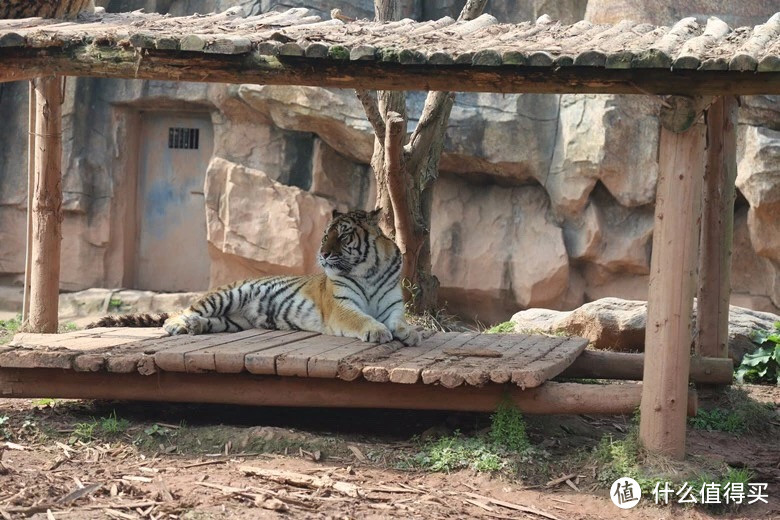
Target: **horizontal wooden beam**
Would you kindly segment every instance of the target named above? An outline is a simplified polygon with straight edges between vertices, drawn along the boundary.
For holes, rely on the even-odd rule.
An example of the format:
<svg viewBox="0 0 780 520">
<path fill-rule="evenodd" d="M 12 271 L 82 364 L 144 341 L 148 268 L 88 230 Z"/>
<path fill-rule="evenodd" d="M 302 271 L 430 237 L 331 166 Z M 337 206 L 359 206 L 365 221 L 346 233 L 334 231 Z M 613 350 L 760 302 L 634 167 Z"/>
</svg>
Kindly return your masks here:
<svg viewBox="0 0 780 520">
<path fill-rule="evenodd" d="M 233 55 L 223 55 L 167 50 L 125 48 L 85 44 L 80 46 L 47 48 L 0 47 L 0 82 L 23 80 L 45 75 L 56 75 L 205 82 L 287 85 L 393 90 L 446 90 L 513 93 L 590 93 L 625 94 L 725 95 L 780 94 L 780 72 L 764 72 L 760 73 L 723 70 L 622 69 L 575 66 L 560 67 L 508 66 L 417 65 L 388 62 L 337 60 L 289 56 L 262 55 L 256 52 Z"/>
<path fill-rule="evenodd" d="M 644 354 L 626 353 L 586 350 L 565 370 L 559 376 L 565 378 L 590 378 L 632 380 L 643 380 Z M 695 383 L 716 384 L 726 385 L 733 381 L 733 361 L 729 358 L 700 357 L 696 356 L 691 358 L 690 371 L 690 381 Z"/>
<path fill-rule="evenodd" d="M 464 386 L 448 389 L 436 385 L 379 383 L 360 381 L 347 382 L 341 380 L 235 374 L 197 374 L 160 372 L 152 376 L 145 376 L 135 373 L 77 372 L 68 370 L 0 368 L 0 397 L 34 398 L 49 397 L 87 399 L 105 399 L 302 407 L 408 409 L 492 412 L 505 398 L 513 401 L 521 411 L 530 414 L 605 414 L 612 415 L 633 413 L 640 404 L 642 385 L 629 383 L 617 385 L 594 385 L 549 382 L 539 387 L 523 391 L 515 385 L 489 384 L 481 388 Z M 688 394 L 688 414 L 695 415 L 697 407 L 695 390 Z"/>
</svg>

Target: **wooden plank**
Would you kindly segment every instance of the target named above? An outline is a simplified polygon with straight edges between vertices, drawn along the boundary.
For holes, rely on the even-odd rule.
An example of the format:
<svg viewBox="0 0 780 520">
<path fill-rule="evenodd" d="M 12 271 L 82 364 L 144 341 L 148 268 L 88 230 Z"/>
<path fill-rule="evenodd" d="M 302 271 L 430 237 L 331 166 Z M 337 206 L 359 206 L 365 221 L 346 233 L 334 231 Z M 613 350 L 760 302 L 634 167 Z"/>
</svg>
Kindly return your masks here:
<svg viewBox="0 0 780 520">
<path fill-rule="evenodd" d="M 294 331 L 263 330 L 257 329 L 261 334 L 249 336 L 234 342 L 219 345 L 185 353 L 185 367 L 187 372 L 222 371 L 217 369 L 217 357 L 220 356 L 231 364 L 235 365 L 234 369 L 228 371 L 237 373 L 244 370 L 244 354 L 259 350 L 269 343 L 281 337 L 293 335 Z M 295 339 L 290 340 L 286 339 L 282 341 L 295 341 Z"/>
<path fill-rule="evenodd" d="M 469 357 L 453 356 L 448 352 L 468 349 L 473 350 L 489 350 L 494 351 L 503 356 L 502 352 L 511 344 L 511 339 L 504 334 L 481 334 L 458 347 L 444 348 L 443 352 L 447 357 L 431 364 L 421 371 L 421 377 L 424 384 L 431 384 L 438 383 L 447 388 L 455 388 L 465 382 L 465 374 L 477 367 L 488 364 L 494 360 L 476 357 Z"/>
<path fill-rule="evenodd" d="M 698 247 L 697 240 L 701 183 L 704 171 L 704 155 L 705 139 L 703 125 L 696 125 L 682 133 L 674 133 L 662 127 L 659 152 L 659 174 L 657 190 L 649 288 L 648 311 L 645 346 L 644 389 L 642 397 L 639 435 L 643 445 L 650 452 L 661 453 L 674 458 L 683 458 L 685 453 L 685 402 L 690 364 L 691 318 Z"/>
<path fill-rule="evenodd" d="M 456 332 L 445 333 L 437 332 L 430 335 L 430 331 L 424 331 L 421 343 L 414 347 L 392 348 L 381 352 L 376 350 L 370 351 L 360 358 L 349 363 L 342 361 L 338 377 L 347 380 L 355 379 L 345 377 L 343 367 L 353 365 L 358 369 L 358 375 L 362 374 L 365 379 L 372 382 L 389 382 L 391 370 L 402 364 L 426 354 L 449 340 L 458 336 Z"/>
<path fill-rule="evenodd" d="M 304 348 L 289 350 L 276 358 L 276 374 L 283 376 L 309 377 L 309 367 L 313 360 L 320 356 L 325 360 L 330 352 L 337 350 L 341 352 L 353 353 L 357 350 L 369 348 L 375 344 L 362 342 L 355 338 L 348 338 L 340 337 L 332 341 L 328 335 L 310 339 L 310 344 Z M 336 362 L 341 357 L 337 352 Z M 327 337 L 328 341 L 322 341 Z"/>
<path fill-rule="evenodd" d="M 163 337 L 150 337 L 127 342 L 112 347 L 99 347 L 89 351 L 80 350 L 73 359 L 73 369 L 79 371 L 93 371 L 106 370 L 118 372 L 128 372 L 137 370 L 147 376 L 156 371 L 153 361 L 146 362 L 145 356 L 149 353 L 166 347 L 165 341 L 173 339 L 167 336 Z"/>
<path fill-rule="evenodd" d="M 463 377 L 465 382 L 470 385 L 477 386 L 483 386 L 491 381 L 491 373 L 506 365 L 508 361 L 526 352 L 529 348 L 533 348 L 540 339 L 540 335 L 512 334 L 506 336 L 506 339 L 492 348 L 502 353 L 502 357 L 497 359 L 491 359 L 467 369 L 463 370 Z M 511 374 L 509 374 L 504 382 L 508 382 L 511 378 Z"/>
<path fill-rule="evenodd" d="M 373 348 L 346 357 L 340 360 L 337 370 L 337 377 L 346 381 L 352 381 L 359 378 L 363 372 L 365 366 L 385 360 L 390 356 L 399 351 L 406 350 L 399 342 L 394 341 L 388 343 L 375 345 Z M 389 378 L 384 381 L 383 382 L 389 381 Z"/>
<path fill-rule="evenodd" d="M 9 344 L 13 345 L 28 346 L 34 345 L 41 346 L 56 346 L 60 343 L 76 338 L 85 338 L 98 336 L 99 337 L 108 332 L 118 330 L 118 328 L 98 328 L 60 334 L 56 333 L 45 334 L 31 333 L 17 333 Z"/>
<path fill-rule="evenodd" d="M 292 344 L 281 345 L 246 355 L 245 360 L 245 366 L 247 371 L 254 374 L 270 374 L 306 376 L 308 358 L 313 354 L 358 341 L 356 338 L 350 338 L 320 335 L 300 340 Z"/>
<path fill-rule="evenodd" d="M 105 356 L 105 369 L 110 372 L 123 373 L 137 372 L 143 375 L 150 375 L 157 372 L 157 366 L 154 360 L 154 355 L 159 351 L 178 345 L 201 341 L 201 336 L 175 336 L 159 339 L 147 339 L 113 348 Z"/>
<path fill-rule="evenodd" d="M 373 343 L 361 342 L 347 344 L 317 355 L 310 358 L 307 366 L 307 377 L 334 378 L 338 376 L 339 365 L 344 358 L 352 357 L 376 349 L 379 344 Z M 389 343 L 397 343 L 396 348 L 403 348 L 403 344 L 397 341 Z"/>
<path fill-rule="evenodd" d="M 521 369 L 526 365 L 543 356 L 562 342 L 564 338 L 556 337 L 551 337 L 540 335 L 529 335 L 522 345 L 522 348 L 515 351 L 500 362 L 491 364 L 489 370 L 490 382 L 502 384 L 511 382 L 513 371 Z"/>
<path fill-rule="evenodd" d="M 72 361 L 75 354 L 71 351 L 61 349 L 18 347 L 0 353 L 0 367 L 7 368 L 47 368 L 72 369 Z"/>
<path fill-rule="evenodd" d="M 319 335 L 318 333 L 299 331 L 275 331 L 271 336 L 265 335 L 260 342 L 251 340 L 238 342 L 224 347 L 215 353 L 215 367 L 217 372 L 224 373 L 237 373 L 245 371 L 245 356 L 251 353 L 279 346 L 293 343 Z"/>
<path fill-rule="evenodd" d="M 159 351 L 154 354 L 154 361 L 158 368 L 162 370 L 180 372 L 186 371 L 186 367 L 184 359 L 186 353 L 210 347 L 214 347 L 257 336 L 265 332 L 263 329 L 252 329 L 234 333 L 221 333 L 191 336 L 185 340 L 183 336 L 179 342 L 174 342 L 170 347 Z"/>
<path fill-rule="evenodd" d="M 565 341 L 540 358 L 531 362 L 519 369 L 512 371 L 512 381 L 523 389 L 536 387 L 559 374 L 567 367 L 584 351 L 588 344 L 588 340 L 583 338 L 566 338 Z"/>
<path fill-rule="evenodd" d="M 194 373 L 208 371 L 213 371 L 216 369 L 215 360 L 215 352 L 233 345 L 237 342 L 243 342 L 261 340 L 273 331 L 262 329 L 250 329 L 248 330 L 239 332 L 243 336 L 235 342 L 226 344 L 222 343 L 209 347 L 188 351 L 184 353 L 184 361 L 185 371 Z"/>
<path fill-rule="evenodd" d="M 639 403 L 643 389 L 641 384 L 595 385 L 549 382 L 539 387 L 523 391 L 514 385 L 490 385 L 480 388 L 466 385 L 453 389 L 446 389 L 438 385 L 400 385 L 318 378 L 259 377 L 248 374 L 197 374 L 161 372 L 152 378 L 135 373 L 78 372 L 46 369 L 0 369 L 0 396 L 5 397 L 33 398 L 46 397 L 85 399 L 102 399 L 233 404 L 261 406 L 332 407 L 439 410 L 491 412 L 508 399 L 526 414 L 632 414 Z M 695 415 L 697 403 L 695 391 L 691 390 L 687 396 L 688 415 Z"/>
<path fill-rule="evenodd" d="M 26 327 L 31 332 L 55 333 L 58 327 L 58 303 L 60 267 L 62 207 L 62 172 L 61 167 L 62 145 L 62 109 L 63 97 L 62 78 L 48 75 L 36 80 L 36 127 L 35 180 L 33 202 L 32 245 L 31 249 L 30 304 L 29 318 Z"/>
<path fill-rule="evenodd" d="M 738 104 L 735 96 L 717 97 L 706 113 L 707 133 L 707 157 L 702 194 L 702 208 L 697 303 L 697 330 L 695 350 L 699 356 L 728 358 L 728 327 L 731 286 L 730 279 L 733 232 L 734 204 L 736 194 L 735 183 L 737 173 L 736 144 L 736 135 Z"/>
<path fill-rule="evenodd" d="M 395 383 L 412 384 L 419 382 L 422 370 L 445 356 L 443 350 L 447 348 L 457 348 L 478 336 L 478 333 L 464 332 L 447 338 L 447 340 L 433 348 L 422 354 L 399 364 L 390 370 L 390 381 Z"/>
</svg>

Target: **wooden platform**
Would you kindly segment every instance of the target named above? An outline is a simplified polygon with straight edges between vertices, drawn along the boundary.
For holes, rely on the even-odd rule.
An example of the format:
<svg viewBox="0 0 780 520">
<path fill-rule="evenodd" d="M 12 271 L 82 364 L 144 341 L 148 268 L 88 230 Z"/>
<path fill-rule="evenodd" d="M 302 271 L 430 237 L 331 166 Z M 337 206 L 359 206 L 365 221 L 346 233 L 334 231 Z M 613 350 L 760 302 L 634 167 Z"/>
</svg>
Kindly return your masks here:
<svg viewBox="0 0 780 520">
<path fill-rule="evenodd" d="M 62 334 L 18 334 L 11 344 L 0 348 L 0 394 L 4 397 L 55 397 L 243 404 L 250 405 L 428 409 L 478 411 L 493 411 L 502 400 L 510 399 L 525 413 L 632 413 L 640 403 L 642 386 L 635 383 L 600 385 L 548 382 L 566 370 L 583 353 L 588 341 L 582 338 L 516 334 L 426 333 L 420 346 L 406 347 L 397 342 L 382 345 L 300 331 L 275 331 L 256 329 L 239 333 L 168 337 L 162 329 L 103 328 Z M 689 396 L 689 413 L 695 413 L 696 401 L 694 393 Z"/>
<path fill-rule="evenodd" d="M 398 342 L 381 345 L 362 342 L 353 338 L 327 336 L 301 331 L 277 331 L 257 329 L 236 333 L 170 337 L 161 329 L 102 328 L 56 335 L 40 334 L 18 334 L 7 348 L 0 349 L 0 368 L 54 368 L 87 372 L 139 373 L 149 375 L 159 371 L 195 373 L 212 372 L 232 374 L 246 372 L 251 374 L 340 379 L 350 381 L 362 378 L 374 382 L 439 384 L 450 389 L 463 385 L 482 386 L 488 383 L 512 383 L 523 388 L 532 388 L 561 373 L 586 348 L 587 340 L 580 338 L 533 336 L 519 334 L 427 333 L 420 346 L 404 347 Z"/>
</svg>

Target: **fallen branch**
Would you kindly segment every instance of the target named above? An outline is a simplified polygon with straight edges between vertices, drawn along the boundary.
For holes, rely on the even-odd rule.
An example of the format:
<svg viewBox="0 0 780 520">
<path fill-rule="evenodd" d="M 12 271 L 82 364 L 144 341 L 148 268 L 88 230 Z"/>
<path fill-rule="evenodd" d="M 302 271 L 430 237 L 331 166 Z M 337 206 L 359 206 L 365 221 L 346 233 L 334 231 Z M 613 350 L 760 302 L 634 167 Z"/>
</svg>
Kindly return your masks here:
<svg viewBox="0 0 780 520">
<path fill-rule="evenodd" d="M 182 469 L 186 469 L 203 466 L 210 465 L 221 464 L 225 464 L 229 461 L 226 458 L 221 460 L 216 460 L 204 461 L 196 463 L 189 464 L 182 467 Z"/>
<path fill-rule="evenodd" d="M 104 485 L 101 483 L 96 483 L 83 487 L 77 488 L 57 500 L 58 503 L 64 505 L 68 505 L 71 503 L 100 489 Z"/>
<path fill-rule="evenodd" d="M 470 492 L 465 492 L 464 494 L 472 498 L 485 501 L 505 508 L 523 512 L 533 514 L 552 520 L 561 520 L 560 518 L 550 513 L 545 512 L 532 507 L 517 504 Z"/>
<path fill-rule="evenodd" d="M 245 474 L 256 476 L 275 482 L 282 484 L 313 489 L 332 489 L 344 495 L 357 498 L 363 495 L 362 490 L 357 486 L 350 483 L 332 480 L 329 476 L 318 477 L 287 471 L 266 469 L 249 466 L 240 466 L 239 470 Z"/>
<path fill-rule="evenodd" d="M 551 480 L 544 485 L 547 487 L 554 487 L 565 482 L 566 481 L 576 477 L 576 473 L 571 473 L 573 474 L 569 474 L 562 476 L 562 477 Z"/>
</svg>

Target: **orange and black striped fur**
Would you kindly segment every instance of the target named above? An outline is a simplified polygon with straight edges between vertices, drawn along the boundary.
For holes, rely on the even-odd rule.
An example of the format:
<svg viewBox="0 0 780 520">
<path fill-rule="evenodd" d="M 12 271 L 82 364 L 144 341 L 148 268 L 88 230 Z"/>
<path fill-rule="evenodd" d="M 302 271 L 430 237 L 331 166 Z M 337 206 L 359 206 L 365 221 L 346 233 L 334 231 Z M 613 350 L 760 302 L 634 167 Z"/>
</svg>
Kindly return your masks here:
<svg viewBox="0 0 780 520">
<path fill-rule="evenodd" d="M 370 342 L 385 343 L 395 338 L 410 346 L 419 343 L 419 333 L 406 323 L 400 282 L 401 254 L 394 242 L 383 234 L 378 226 L 379 210 L 367 212 L 357 210 L 342 214 L 335 211 L 323 237 L 318 259 L 325 272 L 306 276 L 273 276 L 247 280 L 226 285 L 208 293 L 186 310 L 172 315 L 137 315 L 104 318 L 92 326 L 163 326 L 169 334 L 200 334 L 212 332 L 235 332 L 256 327 L 286 330 L 303 330 L 356 338 Z"/>
</svg>

